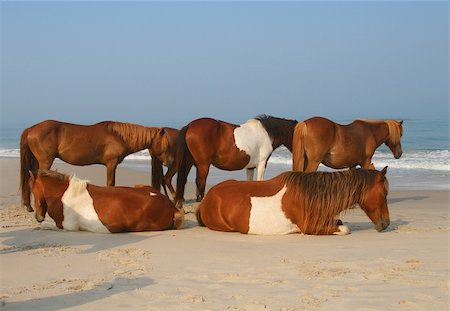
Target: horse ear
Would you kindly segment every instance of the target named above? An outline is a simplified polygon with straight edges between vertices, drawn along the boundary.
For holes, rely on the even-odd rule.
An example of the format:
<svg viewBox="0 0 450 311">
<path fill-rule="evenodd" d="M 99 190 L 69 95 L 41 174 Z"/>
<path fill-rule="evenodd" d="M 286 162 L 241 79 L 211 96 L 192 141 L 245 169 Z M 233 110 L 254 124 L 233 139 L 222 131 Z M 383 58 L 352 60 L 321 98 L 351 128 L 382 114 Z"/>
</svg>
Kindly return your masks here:
<svg viewBox="0 0 450 311">
<path fill-rule="evenodd" d="M 381 170 L 380 174 L 381 172 L 381 176 L 382 178 L 386 175 L 388 166 L 386 166 Z"/>
<path fill-rule="evenodd" d="M 400 120 L 399 122 L 402 127 L 404 120 Z"/>
<path fill-rule="evenodd" d="M 158 134 L 160 135 L 158 136 L 164 136 L 166 133 L 166 131 L 164 127 L 160 129 Z"/>
</svg>

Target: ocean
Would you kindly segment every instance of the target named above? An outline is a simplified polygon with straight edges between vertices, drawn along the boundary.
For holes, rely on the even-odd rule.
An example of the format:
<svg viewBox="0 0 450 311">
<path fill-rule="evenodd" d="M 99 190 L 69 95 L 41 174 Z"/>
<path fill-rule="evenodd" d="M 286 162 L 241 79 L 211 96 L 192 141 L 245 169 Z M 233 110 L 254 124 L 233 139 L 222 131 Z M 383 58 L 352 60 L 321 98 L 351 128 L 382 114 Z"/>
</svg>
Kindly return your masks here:
<svg viewBox="0 0 450 311">
<path fill-rule="evenodd" d="M 403 126 L 404 130 L 402 141 L 403 154 L 401 158 L 396 160 L 385 145 L 379 146 L 372 160 L 378 170 L 388 165 L 388 177 L 391 190 L 450 190 L 449 136 L 449 123 L 448 116 L 436 119 L 405 119 Z M 14 127 L 2 127 L 0 138 L 0 158 L 19 158 L 19 145 L 20 135 L 24 128 L 18 126 Z M 291 169 L 292 161 L 291 153 L 283 146 L 274 151 L 268 163 L 265 177 L 270 178 L 280 173 Z M 147 151 L 141 151 L 127 157 L 121 165 L 131 169 L 143 171 L 150 171 L 150 156 Z M 246 171 L 239 171 L 229 172 L 211 168 L 207 183 L 212 184 L 231 178 L 238 179 L 246 179 Z M 344 125 L 352 121 L 343 119 L 345 120 L 334 120 Z M 189 176 L 190 181 L 195 180 L 194 168 Z M 330 171 L 331 169 L 321 165 L 318 170 Z"/>
</svg>

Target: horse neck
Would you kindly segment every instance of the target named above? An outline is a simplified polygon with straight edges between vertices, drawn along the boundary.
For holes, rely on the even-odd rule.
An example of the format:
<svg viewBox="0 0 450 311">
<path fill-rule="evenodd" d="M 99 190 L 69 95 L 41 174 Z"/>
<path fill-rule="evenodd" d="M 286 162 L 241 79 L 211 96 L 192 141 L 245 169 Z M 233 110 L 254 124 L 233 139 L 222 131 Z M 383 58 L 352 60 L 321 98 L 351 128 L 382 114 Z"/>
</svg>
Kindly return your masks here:
<svg viewBox="0 0 450 311">
<path fill-rule="evenodd" d="M 292 147 L 293 135 L 295 126 L 296 125 L 292 126 L 289 124 L 280 124 L 274 132 L 275 133 L 269 133 L 269 137 L 270 135 L 272 139 L 272 144 L 273 150 L 274 150 L 280 146 L 283 145 L 287 148 L 292 152 Z"/>
<path fill-rule="evenodd" d="M 44 190 L 44 196 L 46 199 L 51 198 L 61 198 L 66 190 L 67 190 L 69 183 L 68 181 L 62 181 L 56 180 L 52 178 L 42 178 L 42 182 Z"/>
<path fill-rule="evenodd" d="M 388 140 L 389 136 L 389 128 L 385 121 L 380 121 L 378 122 L 369 122 L 368 124 L 374 136 L 376 147 L 377 148 Z"/>
<path fill-rule="evenodd" d="M 159 129 L 158 128 L 150 127 L 137 127 L 133 136 L 126 140 L 125 141 L 129 150 L 130 151 L 134 153 L 135 152 L 145 149 L 150 148 L 155 137 Z"/>
</svg>

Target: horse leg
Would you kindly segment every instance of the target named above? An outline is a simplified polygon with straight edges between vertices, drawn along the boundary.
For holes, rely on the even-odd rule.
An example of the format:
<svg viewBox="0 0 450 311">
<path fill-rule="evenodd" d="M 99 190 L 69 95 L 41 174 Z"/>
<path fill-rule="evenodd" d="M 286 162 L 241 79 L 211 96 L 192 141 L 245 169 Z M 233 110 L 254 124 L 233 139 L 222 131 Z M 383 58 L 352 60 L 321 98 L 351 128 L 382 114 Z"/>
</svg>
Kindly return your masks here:
<svg viewBox="0 0 450 311">
<path fill-rule="evenodd" d="M 262 161 L 258 163 L 257 170 L 257 181 L 260 181 L 264 179 L 264 175 L 267 161 Z"/>
<path fill-rule="evenodd" d="M 115 179 L 116 169 L 118 165 L 118 162 L 116 161 L 110 161 L 105 165 L 107 169 L 107 186 L 114 186 L 115 184 Z"/>
<path fill-rule="evenodd" d="M 196 179 L 197 189 L 197 196 L 196 201 L 199 202 L 203 199 L 205 191 L 206 181 L 209 171 L 209 164 L 203 164 L 197 166 L 197 175 Z"/>
<path fill-rule="evenodd" d="M 167 172 L 164 176 L 163 180 L 165 184 L 169 189 L 170 192 L 172 196 L 172 198 L 175 198 L 175 191 L 172 185 L 172 181 L 173 177 L 176 173 L 176 170 L 175 165 L 171 165 L 173 166 L 169 167 Z"/>
<path fill-rule="evenodd" d="M 252 181 L 254 176 L 254 172 L 255 168 L 247 168 L 246 172 L 247 174 L 247 179 L 248 181 Z"/>
<path fill-rule="evenodd" d="M 350 234 L 350 229 L 345 225 L 338 225 L 339 221 L 336 221 L 336 224 L 331 224 L 323 226 L 325 227 L 315 229 L 310 231 L 311 232 L 305 232 L 306 234 L 321 235 L 346 235 Z"/>
<path fill-rule="evenodd" d="M 305 170 L 305 172 L 313 172 L 317 171 L 318 168 L 320 164 L 321 163 L 317 161 L 313 161 L 309 160 Z"/>
</svg>

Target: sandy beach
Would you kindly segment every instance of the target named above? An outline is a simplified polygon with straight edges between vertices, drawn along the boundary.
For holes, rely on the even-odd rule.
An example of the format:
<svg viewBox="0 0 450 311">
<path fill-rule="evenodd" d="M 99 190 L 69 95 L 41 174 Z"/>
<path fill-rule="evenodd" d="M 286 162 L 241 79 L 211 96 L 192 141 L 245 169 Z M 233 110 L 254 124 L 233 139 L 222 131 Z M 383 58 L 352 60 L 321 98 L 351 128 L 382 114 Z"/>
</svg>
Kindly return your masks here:
<svg viewBox="0 0 450 311">
<path fill-rule="evenodd" d="M 353 232 L 347 236 L 309 236 L 298 234 L 282 236 L 257 236 L 217 232 L 198 226 L 193 213 L 197 204 L 193 202 L 194 187 L 191 183 L 187 188 L 186 219 L 182 229 L 158 232 L 111 234 L 98 234 L 86 232 L 68 232 L 57 229 L 49 216 L 42 225 L 36 222 L 33 215 L 21 207 L 18 189 L 19 181 L 19 159 L 1 159 L 0 164 L 1 179 L 0 190 L 0 256 L 1 264 L 0 309 L 7 310 L 231 310 L 449 310 L 449 191 L 393 191 L 388 195 L 391 224 L 385 232 L 377 233 L 367 216 L 359 208 L 349 211 L 341 217 Z M 105 168 L 101 166 L 76 167 L 58 163 L 53 166 L 62 172 L 71 173 L 100 185 L 105 184 Z M 119 167 L 117 174 L 117 185 L 149 184 L 150 172 L 135 171 Z"/>
</svg>

